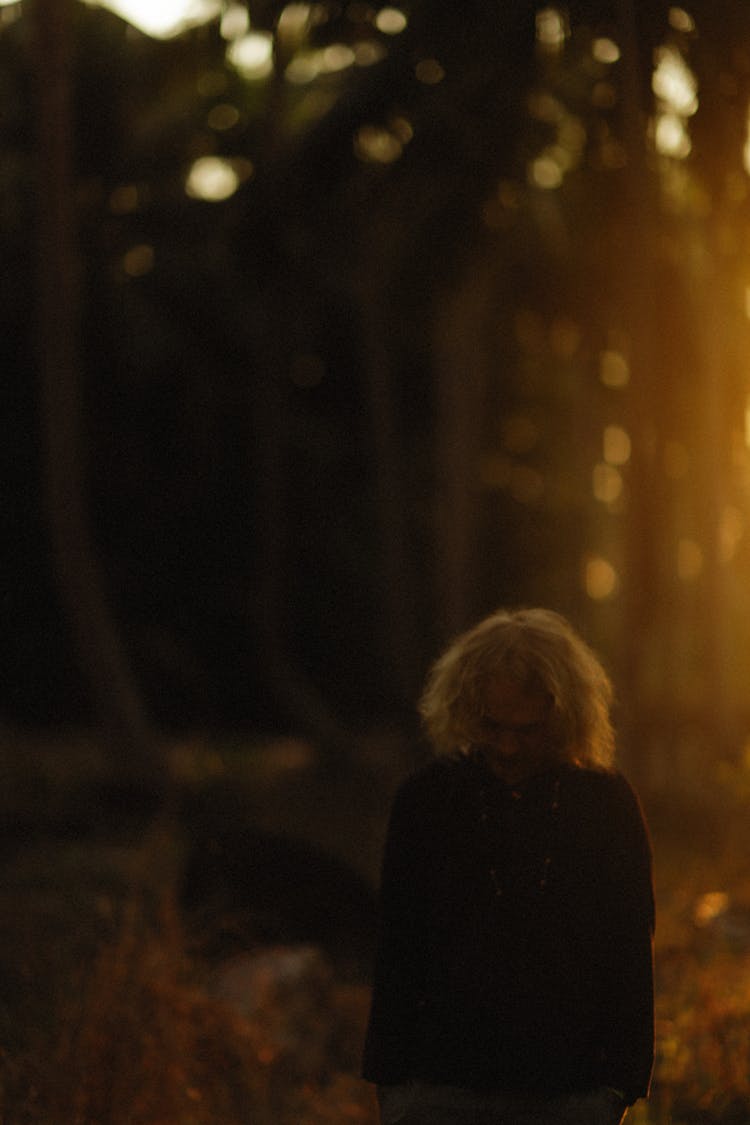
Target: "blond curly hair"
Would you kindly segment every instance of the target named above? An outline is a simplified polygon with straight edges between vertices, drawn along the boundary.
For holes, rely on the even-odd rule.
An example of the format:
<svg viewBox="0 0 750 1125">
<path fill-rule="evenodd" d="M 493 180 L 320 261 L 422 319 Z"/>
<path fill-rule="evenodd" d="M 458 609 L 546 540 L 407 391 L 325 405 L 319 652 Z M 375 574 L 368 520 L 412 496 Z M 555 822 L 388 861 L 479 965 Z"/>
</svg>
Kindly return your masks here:
<svg viewBox="0 0 750 1125">
<path fill-rule="evenodd" d="M 477 723 L 483 714 L 485 689 L 488 679 L 501 675 L 521 689 L 542 690 L 552 700 L 552 721 L 561 758 L 575 765 L 608 769 L 614 760 L 614 736 L 610 715 L 613 693 L 610 679 L 596 656 L 561 614 L 542 608 L 497 611 L 455 639 L 431 669 L 418 707 L 426 730 L 436 753 L 468 752 L 476 739 Z"/>
</svg>

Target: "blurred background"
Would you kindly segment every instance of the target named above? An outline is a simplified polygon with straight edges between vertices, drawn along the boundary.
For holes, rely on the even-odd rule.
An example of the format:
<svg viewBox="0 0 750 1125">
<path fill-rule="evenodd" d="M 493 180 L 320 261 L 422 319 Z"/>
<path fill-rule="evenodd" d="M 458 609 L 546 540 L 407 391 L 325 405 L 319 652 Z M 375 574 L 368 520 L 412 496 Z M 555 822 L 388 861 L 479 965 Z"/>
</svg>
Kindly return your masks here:
<svg viewBox="0 0 750 1125">
<path fill-rule="evenodd" d="M 601 654 L 616 683 L 620 762 L 641 793 L 654 830 L 663 937 L 656 1095 L 647 1122 L 746 1122 L 750 1095 L 750 877 L 746 869 L 750 730 L 750 8 L 740 0 L 534 2 L 190 0 L 0 1 L 0 282 L 3 499 L 0 708 L 3 910 L 14 919 L 0 945 L 6 1122 L 374 1121 L 372 1103 L 356 1078 L 385 817 L 395 784 L 425 756 L 413 708 L 428 664 L 454 633 L 500 605 L 543 604 L 565 613 Z"/>
</svg>

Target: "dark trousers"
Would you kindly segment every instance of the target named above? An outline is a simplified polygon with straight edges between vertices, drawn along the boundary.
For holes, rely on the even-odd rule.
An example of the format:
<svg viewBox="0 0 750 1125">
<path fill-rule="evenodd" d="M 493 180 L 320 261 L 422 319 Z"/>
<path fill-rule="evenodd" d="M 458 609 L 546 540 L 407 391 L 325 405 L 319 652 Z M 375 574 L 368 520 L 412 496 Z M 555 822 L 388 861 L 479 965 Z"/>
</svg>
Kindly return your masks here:
<svg viewBox="0 0 750 1125">
<path fill-rule="evenodd" d="M 441 1086 L 415 1081 L 392 1087 L 380 1087 L 378 1091 L 382 1125 L 621 1125 L 627 1109 L 612 1092 L 605 1088 L 553 1097 L 510 1093 L 483 1093 L 450 1086 Z"/>
</svg>

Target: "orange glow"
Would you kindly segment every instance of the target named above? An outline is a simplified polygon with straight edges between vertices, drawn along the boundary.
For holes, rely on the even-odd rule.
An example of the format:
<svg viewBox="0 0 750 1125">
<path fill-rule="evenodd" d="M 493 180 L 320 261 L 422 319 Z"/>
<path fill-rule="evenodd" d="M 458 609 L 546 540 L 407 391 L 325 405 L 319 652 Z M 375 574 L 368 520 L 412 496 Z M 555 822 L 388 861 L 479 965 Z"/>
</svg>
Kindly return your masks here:
<svg viewBox="0 0 750 1125">
<path fill-rule="evenodd" d="M 595 498 L 599 501 L 608 505 L 614 504 L 621 498 L 623 491 L 623 481 L 620 471 L 607 463 L 602 462 L 595 466 L 592 476 L 592 488 Z"/>
<path fill-rule="evenodd" d="M 742 514 L 738 508 L 728 505 L 723 511 L 719 529 L 721 557 L 723 562 L 728 563 L 735 557 L 738 547 L 744 535 L 745 522 Z"/>
<path fill-rule="evenodd" d="M 729 908 L 729 896 L 724 892 L 710 892 L 700 896 L 695 903 L 693 911 L 694 923 L 699 926 L 705 926 L 714 920 Z"/>
<path fill-rule="evenodd" d="M 666 442 L 663 453 L 663 463 L 666 476 L 675 481 L 686 477 L 690 468 L 690 455 L 682 443 L 673 440 Z"/>
<path fill-rule="evenodd" d="M 535 159 L 531 164 L 529 170 L 529 180 L 535 186 L 547 190 L 554 190 L 562 184 L 563 178 L 563 170 L 557 160 L 549 152 Z"/>
<path fill-rule="evenodd" d="M 138 244 L 127 251 L 122 260 L 123 270 L 130 277 L 137 277 L 144 276 L 152 270 L 154 265 L 154 248 L 147 244 Z"/>
<path fill-rule="evenodd" d="M 609 349 L 602 352 L 600 356 L 600 380 L 606 387 L 621 389 L 629 384 L 630 375 L 629 366 L 626 358 L 619 350 Z"/>
<path fill-rule="evenodd" d="M 746 172 L 750 175 L 750 109 L 748 112 L 746 130 L 746 137 L 743 152 L 743 165 Z"/>
<path fill-rule="evenodd" d="M 624 465 L 629 461 L 631 454 L 631 440 L 626 430 L 618 425 L 610 425 L 604 428 L 603 437 L 603 453 L 605 462 L 611 465 Z"/>
<path fill-rule="evenodd" d="M 678 541 L 677 550 L 677 573 L 680 580 L 687 583 L 697 580 L 703 571 L 704 563 L 703 551 L 700 545 L 694 540 L 690 538 L 682 538 Z"/>
<path fill-rule="evenodd" d="M 606 600 L 615 594 L 619 585 L 619 579 L 616 569 L 608 560 L 600 556 L 589 556 L 584 561 L 584 569 L 583 578 L 585 591 L 592 600 Z"/>
</svg>

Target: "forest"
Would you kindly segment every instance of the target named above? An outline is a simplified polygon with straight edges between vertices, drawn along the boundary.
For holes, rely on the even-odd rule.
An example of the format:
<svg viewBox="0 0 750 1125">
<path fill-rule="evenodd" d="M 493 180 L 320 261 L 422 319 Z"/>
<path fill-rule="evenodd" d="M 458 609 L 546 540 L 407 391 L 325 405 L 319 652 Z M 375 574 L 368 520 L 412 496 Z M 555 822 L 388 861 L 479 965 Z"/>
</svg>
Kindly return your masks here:
<svg viewBox="0 0 750 1125">
<path fill-rule="evenodd" d="M 544 605 L 564 613 L 599 652 L 617 687 L 618 762 L 641 794 L 653 835 L 657 897 L 657 1059 L 651 1100 L 630 1112 L 633 1125 L 745 1125 L 750 1118 L 750 697 L 750 7 L 740 0 L 637 0 L 291 1 L 0 0 L 0 162 L 3 644 L 0 650 L 0 900 L 0 1122 L 60 1125 L 309 1125 L 376 1121 L 372 1092 L 358 1078 L 382 841 L 394 787 L 428 754 L 414 708 L 426 670 L 446 640 L 497 606 Z"/>
</svg>

